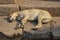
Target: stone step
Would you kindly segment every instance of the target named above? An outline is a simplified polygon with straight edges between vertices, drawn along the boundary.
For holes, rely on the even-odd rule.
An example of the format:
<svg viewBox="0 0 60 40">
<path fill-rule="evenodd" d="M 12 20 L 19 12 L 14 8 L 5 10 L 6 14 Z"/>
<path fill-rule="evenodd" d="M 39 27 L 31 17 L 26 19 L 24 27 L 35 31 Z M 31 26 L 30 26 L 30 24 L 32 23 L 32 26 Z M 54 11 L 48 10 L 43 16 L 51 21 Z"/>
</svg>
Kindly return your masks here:
<svg viewBox="0 0 60 40">
<path fill-rule="evenodd" d="M 19 1 L 16 3 L 19 4 L 21 9 L 21 10 L 26 9 L 36 8 L 41 9 L 48 10 L 52 15 L 53 16 L 60 16 L 60 2 L 52 1 L 38 1 L 26 0 L 23 1 L 23 0 Z"/>
<path fill-rule="evenodd" d="M 11 12 L 19 11 L 19 5 L 13 4 L 2 4 L 4 5 L 0 4 L 0 16 L 4 16 L 5 14 L 5 16 L 9 14 Z"/>
<path fill-rule="evenodd" d="M 0 4 L 15 4 L 15 0 L 0 0 Z"/>
</svg>

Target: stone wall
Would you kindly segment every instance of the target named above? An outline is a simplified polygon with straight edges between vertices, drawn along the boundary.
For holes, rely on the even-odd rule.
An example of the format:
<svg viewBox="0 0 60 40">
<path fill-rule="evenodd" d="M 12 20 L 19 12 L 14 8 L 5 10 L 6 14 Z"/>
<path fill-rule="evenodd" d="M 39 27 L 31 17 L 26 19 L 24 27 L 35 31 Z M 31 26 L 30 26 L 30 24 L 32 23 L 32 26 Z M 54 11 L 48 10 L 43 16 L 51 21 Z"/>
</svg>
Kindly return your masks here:
<svg viewBox="0 0 60 40">
<path fill-rule="evenodd" d="M 34 8 L 47 10 L 53 15 L 51 16 L 60 16 L 60 2 L 57 2 L 58 0 L 56 2 L 52 1 L 42 1 L 38 0 L 40 1 L 36 0 L 0 0 L 0 16 L 5 15 L 7 15 L 11 12 L 20 11 L 21 10 Z"/>
</svg>

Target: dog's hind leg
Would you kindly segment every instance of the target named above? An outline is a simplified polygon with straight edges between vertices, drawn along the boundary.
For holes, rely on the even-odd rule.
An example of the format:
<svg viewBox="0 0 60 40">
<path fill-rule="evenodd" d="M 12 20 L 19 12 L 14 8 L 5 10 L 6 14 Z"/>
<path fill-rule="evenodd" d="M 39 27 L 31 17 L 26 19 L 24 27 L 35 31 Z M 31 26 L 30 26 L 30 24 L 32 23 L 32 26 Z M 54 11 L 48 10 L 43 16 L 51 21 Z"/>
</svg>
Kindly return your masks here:
<svg viewBox="0 0 60 40">
<path fill-rule="evenodd" d="M 43 19 L 40 14 L 38 17 L 38 24 L 34 27 L 39 28 L 43 27 L 42 26 L 42 19 Z"/>
</svg>

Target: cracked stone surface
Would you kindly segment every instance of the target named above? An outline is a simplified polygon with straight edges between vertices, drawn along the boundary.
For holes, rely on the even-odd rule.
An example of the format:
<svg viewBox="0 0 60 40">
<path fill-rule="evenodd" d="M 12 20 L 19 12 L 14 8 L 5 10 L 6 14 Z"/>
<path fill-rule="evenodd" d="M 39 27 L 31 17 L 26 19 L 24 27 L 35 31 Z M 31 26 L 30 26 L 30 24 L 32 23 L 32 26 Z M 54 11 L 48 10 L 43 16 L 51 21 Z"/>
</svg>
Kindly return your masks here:
<svg viewBox="0 0 60 40">
<path fill-rule="evenodd" d="M 36 23 L 31 24 L 33 23 L 29 22 L 27 22 L 24 26 L 23 34 L 27 37 L 30 37 L 32 34 L 32 38 L 34 35 L 35 39 L 37 37 L 35 36 L 44 37 L 42 38 L 49 37 L 48 35 L 50 31 L 50 24 L 49 23 L 47 24 L 43 24 L 43 27 L 36 31 L 30 29 L 36 26 L 32 25 Z M 13 29 L 16 27 L 17 22 L 15 21 L 11 23 L 9 23 L 4 19 L 7 17 L 0 17 L 0 32 L 1 32 L 8 36 L 13 36 L 15 34 L 16 36 L 19 32 L 20 35 L 22 35 L 22 29 L 21 28 L 17 30 Z M 60 24 L 59 26 L 60 21 L 60 17 L 53 17 L 53 20 L 56 21 L 56 25 L 54 22 L 54 28 L 53 26 L 51 31 L 54 36 L 55 37 L 59 37 L 60 35 Z"/>
</svg>

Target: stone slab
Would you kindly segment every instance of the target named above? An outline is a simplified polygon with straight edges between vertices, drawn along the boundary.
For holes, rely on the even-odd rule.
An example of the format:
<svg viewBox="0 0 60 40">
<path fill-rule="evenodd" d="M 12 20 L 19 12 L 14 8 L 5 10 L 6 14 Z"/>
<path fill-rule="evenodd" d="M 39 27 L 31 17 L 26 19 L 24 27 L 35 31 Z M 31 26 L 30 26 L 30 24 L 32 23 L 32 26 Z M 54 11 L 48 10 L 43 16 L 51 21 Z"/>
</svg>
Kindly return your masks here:
<svg viewBox="0 0 60 40">
<path fill-rule="evenodd" d="M 12 37 L 12 36 L 20 34 L 21 36 L 22 32 L 22 29 L 15 30 L 16 24 L 16 22 L 8 23 L 5 18 L 7 17 L 3 17 L 1 18 L 0 16 L 0 32 L 1 32 L 10 37 Z M 2 18 L 3 18 L 3 19 L 2 20 Z"/>
<path fill-rule="evenodd" d="M 19 32 L 20 35 L 24 34 L 22 35 L 26 38 L 32 38 L 30 37 L 35 38 L 49 38 L 49 32 L 51 31 L 54 37 L 59 37 L 60 35 L 60 29 L 59 31 L 60 27 L 60 17 L 53 17 L 53 20 L 57 23 L 55 24 L 56 23 L 52 24 L 55 26 L 51 26 L 48 22 L 48 24 L 43 24 L 43 27 L 38 30 L 36 30 L 36 31 L 31 29 L 36 26 L 32 25 L 36 23 L 27 22 L 24 26 L 24 28 L 23 32 L 21 28 L 17 30 L 13 29 L 16 27 L 17 22 L 15 21 L 11 23 L 9 23 L 4 19 L 7 17 L 0 17 L 0 32 L 1 32 L 8 36 L 13 36 L 15 34 L 16 36 Z M 49 29 L 52 28 L 51 30 Z"/>
</svg>

